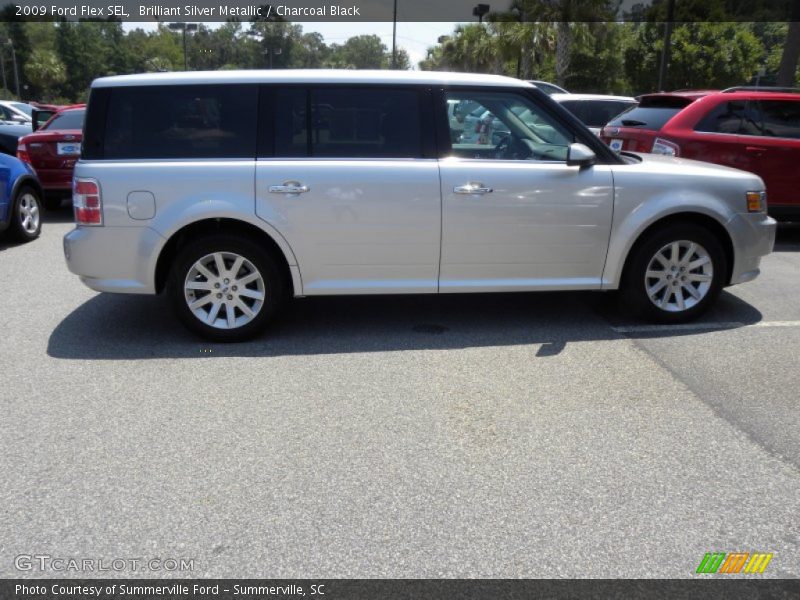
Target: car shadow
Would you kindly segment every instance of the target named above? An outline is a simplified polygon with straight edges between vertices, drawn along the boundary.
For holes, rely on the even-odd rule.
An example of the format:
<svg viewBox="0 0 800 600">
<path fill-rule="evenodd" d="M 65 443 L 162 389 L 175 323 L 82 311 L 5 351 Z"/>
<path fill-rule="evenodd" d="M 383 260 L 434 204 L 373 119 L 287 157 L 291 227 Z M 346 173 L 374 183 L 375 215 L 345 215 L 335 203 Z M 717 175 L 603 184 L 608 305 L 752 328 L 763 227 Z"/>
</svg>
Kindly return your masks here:
<svg viewBox="0 0 800 600">
<path fill-rule="evenodd" d="M 774 250 L 782 252 L 791 251 L 800 251 L 800 222 L 792 222 L 790 223 L 780 223 L 777 228 L 775 245 Z"/>
<path fill-rule="evenodd" d="M 279 321 L 254 341 L 236 344 L 220 344 L 205 342 L 184 329 L 175 318 L 165 297 L 98 294 L 73 311 L 51 333 L 47 351 L 51 357 L 69 359 L 122 360 L 157 358 L 234 357 L 261 357 L 417 350 L 442 350 L 496 346 L 535 345 L 537 358 L 557 356 L 569 343 L 637 337 L 669 337 L 702 333 L 704 324 L 711 330 L 739 327 L 761 321 L 761 312 L 729 292 L 723 292 L 716 306 L 692 330 L 667 328 L 635 330 L 637 323 L 621 318 L 612 294 L 551 292 L 543 293 L 336 297 L 299 299 L 289 303 Z M 634 331 L 624 330 L 632 324 Z"/>
<path fill-rule="evenodd" d="M 74 222 L 74 214 L 71 206 L 63 202 L 60 208 L 48 210 L 44 210 L 42 214 L 42 221 L 43 225 L 50 223 L 70 223 Z"/>
</svg>

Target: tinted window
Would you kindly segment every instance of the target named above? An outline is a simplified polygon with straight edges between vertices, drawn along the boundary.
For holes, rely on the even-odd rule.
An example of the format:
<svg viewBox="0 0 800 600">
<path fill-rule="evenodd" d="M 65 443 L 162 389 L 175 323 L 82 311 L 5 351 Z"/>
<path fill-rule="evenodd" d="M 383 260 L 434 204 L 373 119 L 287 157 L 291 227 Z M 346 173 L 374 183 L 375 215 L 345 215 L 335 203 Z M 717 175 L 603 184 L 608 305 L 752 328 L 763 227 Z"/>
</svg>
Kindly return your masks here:
<svg viewBox="0 0 800 600">
<path fill-rule="evenodd" d="M 276 155 L 348 158 L 416 158 L 422 156 L 422 141 L 419 92 L 413 90 L 320 88 L 311 90 L 309 99 L 303 90 L 279 90 L 276 95 Z M 311 111 L 309 119 L 307 107 L 310 103 Z"/>
<path fill-rule="evenodd" d="M 786 138 L 792 138 L 796 139 L 800 138 L 800 101 L 776 100 L 761 100 L 759 104 L 763 121 L 762 124 L 763 131 L 762 135 Z"/>
<path fill-rule="evenodd" d="M 53 130 L 81 130 L 83 126 L 85 114 L 85 110 L 69 110 L 61 113 L 55 116 L 44 129 Z"/>
<path fill-rule="evenodd" d="M 121 87 L 113 88 L 107 112 L 107 122 L 105 140 L 105 159 L 168 158 L 254 158 L 256 143 L 257 87 L 250 85 L 193 85 L 189 86 L 163 86 Z"/>
<path fill-rule="evenodd" d="M 654 130 L 659 130 L 673 117 L 680 112 L 683 108 L 671 107 L 646 107 L 638 106 L 629 109 L 619 115 L 607 124 L 616 127 L 630 127 Z"/>
<path fill-rule="evenodd" d="M 301 157 L 308 156 L 309 139 L 308 135 L 307 112 L 308 95 L 306 90 L 300 88 L 278 89 L 275 98 L 276 107 L 275 118 L 276 156 L 283 157 Z"/>
<path fill-rule="evenodd" d="M 569 100 L 567 101 L 562 101 L 561 105 L 571 112 L 586 125 L 592 127 L 602 127 L 627 108 L 631 107 L 631 102 L 608 100 Z"/>
<path fill-rule="evenodd" d="M 746 105 L 745 101 L 730 101 L 720 103 L 701 119 L 695 127 L 695 131 L 704 132 L 732 134 L 737 134 L 742 131 L 744 122 L 747 120 L 753 126 L 757 125 L 747 116 Z"/>
</svg>

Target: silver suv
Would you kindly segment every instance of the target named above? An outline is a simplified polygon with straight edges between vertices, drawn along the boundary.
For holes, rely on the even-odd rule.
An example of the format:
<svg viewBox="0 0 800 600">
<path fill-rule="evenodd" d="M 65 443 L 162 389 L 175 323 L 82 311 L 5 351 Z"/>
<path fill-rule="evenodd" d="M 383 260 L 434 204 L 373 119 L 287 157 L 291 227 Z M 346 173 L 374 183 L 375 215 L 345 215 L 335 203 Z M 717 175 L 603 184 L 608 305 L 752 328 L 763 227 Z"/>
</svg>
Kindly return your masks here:
<svg viewBox="0 0 800 600">
<path fill-rule="evenodd" d="M 767 216 L 763 180 L 752 174 L 688 160 L 657 156 L 614 153 L 567 111 L 529 83 L 504 77 L 442 73 L 323 71 L 228 71 L 211 73 L 149 74 L 101 78 L 92 84 L 81 157 L 75 169 L 73 201 L 77 225 L 63 240 L 68 267 L 92 290 L 153 295 L 166 289 L 180 319 L 191 329 L 214 341 L 239 341 L 256 335 L 271 321 L 288 296 L 555 290 L 620 290 L 625 311 L 661 322 L 682 322 L 697 316 L 713 302 L 723 286 L 749 281 L 758 276 L 760 259 L 774 247 L 775 222 Z M 478 104 L 491 113 L 506 133 L 465 142 L 453 127 L 462 126 L 447 107 Z"/>
</svg>

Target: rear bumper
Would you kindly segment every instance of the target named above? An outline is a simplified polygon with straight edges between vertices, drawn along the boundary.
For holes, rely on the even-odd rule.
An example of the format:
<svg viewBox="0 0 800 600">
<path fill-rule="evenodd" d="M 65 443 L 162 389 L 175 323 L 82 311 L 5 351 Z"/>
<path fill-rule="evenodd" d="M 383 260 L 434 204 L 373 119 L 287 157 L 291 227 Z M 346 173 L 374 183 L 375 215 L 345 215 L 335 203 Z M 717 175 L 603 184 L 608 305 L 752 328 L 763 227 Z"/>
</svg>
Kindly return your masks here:
<svg viewBox="0 0 800 600">
<path fill-rule="evenodd" d="M 736 214 L 727 224 L 727 229 L 731 234 L 734 246 L 734 263 L 729 284 L 733 285 L 753 280 L 759 275 L 761 258 L 772 252 L 775 240 L 777 224 L 775 220 L 763 213 L 755 213 L 753 214 Z"/>
<path fill-rule="evenodd" d="M 142 294 L 155 294 L 155 267 L 158 251 L 165 242 L 164 238 L 153 229 L 146 227 L 77 227 L 64 236 L 63 245 L 65 257 L 69 270 L 80 277 L 81 281 L 90 288 L 97 291 L 108 292 Z"/>
<path fill-rule="evenodd" d="M 72 185 L 73 169 L 63 170 L 65 169 L 45 169 L 37 168 L 36 172 L 43 189 L 46 191 L 71 191 Z"/>
</svg>

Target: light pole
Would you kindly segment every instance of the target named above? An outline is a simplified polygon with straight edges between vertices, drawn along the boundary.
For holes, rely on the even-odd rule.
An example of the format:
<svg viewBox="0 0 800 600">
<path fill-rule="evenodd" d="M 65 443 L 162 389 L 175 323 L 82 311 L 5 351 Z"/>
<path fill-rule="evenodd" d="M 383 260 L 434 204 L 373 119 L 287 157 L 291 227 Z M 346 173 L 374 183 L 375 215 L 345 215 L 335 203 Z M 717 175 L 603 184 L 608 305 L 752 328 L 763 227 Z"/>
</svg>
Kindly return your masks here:
<svg viewBox="0 0 800 600">
<path fill-rule="evenodd" d="M 262 52 L 264 56 L 268 57 L 268 65 L 269 69 L 273 69 L 273 57 L 277 56 L 282 54 L 282 48 L 278 47 L 267 46 Z M 246 32 L 246 34 L 257 38 L 260 37 L 263 41 L 267 38 L 262 34 L 255 30 L 250 30 Z"/>
<path fill-rule="evenodd" d="M 20 87 L 18 69 L 15 51 L 12 40 L 10 39 L 6 39 L 4 40 L 0 40 L 0 43 L 8 46 L 11 50 L 16 93 L 17 98 L 21 100 Z M 3 73 L 4 88 L 6 80 L 5 76 L 4 53 L 0 62 L 3 62 L 2 75 Z"/>
<path fill-rule="evenodd" d="M 664 38 L 660 64 L 657 91 L 664 91 L 667 69 L 670 57 L 670 50 L 672 27 L 674 16 L 675 0 L 669 0 L 667 11 L 667 20 L 665 24 Z"/>
<path fill-rule="evenodd" d="M 0 46 L 0 69 L 2 72 L 3 89 L 6 90 L 8 89 L 5 67 L 5 57 Z"/>
<path fill-rule="evenodd" d="M 187 46 L 186 41 L 186 31 L 193 32 L 197 31 L 198 27 L 198 23 L 191 23 L 177 22 L 175 23 L 169 23 L 168 26 L 170 30 L 182 32 L 182 40 L 184 60 L 184 70 L 187 71 L 188 69 Z"/>
<path fill-rule="evenodd" d="M 481 24 L 484 16 L 489 13 L 490 9 L 490 5 L 486 4 L 477 4 L 473 9 L 473 16 L 477 16 Z"/>
<path fill-rule="evenodd" d="M 397 14 L 397 0 L 394 0 L 393 7 L 393 23 L 392 46 L 392 54 L 391 65 L 392 69 L 396 69 L 397 60 L 396 53 L 396 36 Z"/>
</svg>

